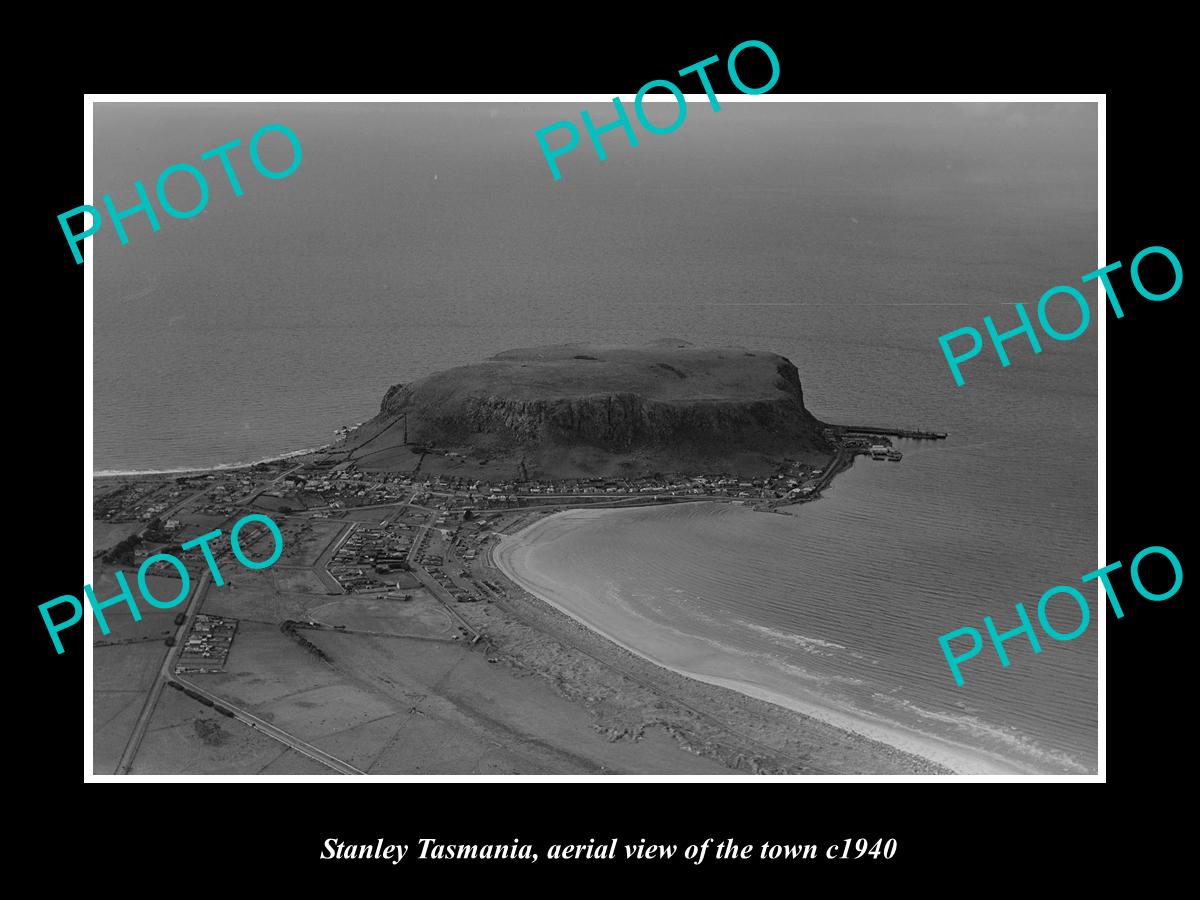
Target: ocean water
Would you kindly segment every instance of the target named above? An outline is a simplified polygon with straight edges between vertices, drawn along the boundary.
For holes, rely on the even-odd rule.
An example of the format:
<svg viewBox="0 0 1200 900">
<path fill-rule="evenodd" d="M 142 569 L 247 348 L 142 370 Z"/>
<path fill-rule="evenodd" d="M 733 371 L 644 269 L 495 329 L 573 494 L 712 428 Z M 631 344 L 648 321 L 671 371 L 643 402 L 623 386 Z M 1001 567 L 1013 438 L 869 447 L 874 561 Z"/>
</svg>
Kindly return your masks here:
<svg viewBox="0 0 1200 900">
<path fill-rule="evenodd" d="M 992 315 L 1002 329 L 1018 324 L 1013 306 L 1097 268 L 1096 113 L 1084 105 L 723 104 L 719 114 L 694 104 L 682 129 L 631 148 L 611 140 L 604 163 L 585 148 L 561 159 L 565 179 L 552 181 L 531 134 L 539 127 L 578 114 L 580 104 L 98 104 L 95 119 L 96 190 L 131 205 L 135 178 L 150 186 L 164 167 L 279 121 L 301 136 L 305 159 L 291 178 L 267 182 L 234 153 L 246 195 L 232 198 L 215 168 L 208 208 L 193 220 L 164 219 L 156 233 L 141 216 L 126 220 L 128 246 L 105 229 L 94 237 L 94 470 L 121 471 L 229 464 L 324 444 L 337 426 L 370 418 L 388 386 L 513 347 L 574 340 L 633 344 L 671 335 L 703 345 L 733 344 L 781 353 L 797 364 L 809 409 L 828 422 L 922 426 L 951 433 L 948 442 L 906 446 L 901 464 L 860 462 L 794 519 L 694 511 L 629 533 L 663 531 L 656 555 L 625 543 L 619 567 L 710 614 L 739 620 L 739 638 L 794 664 L 865 681 L 846 699 L 936 728 L 975 729 L 972 739 L 1053 772 L 1095 767 L 1096 626 L 1072 643 L 1048 642 L 1037 657 L 1017 647 L 1004 671 L 988 651 L 965 665 L 966 686 L 954 689 L 935 636 L 990 615 L 1014 625 L 1013 606 L 1097 567 L 1097 327 L 1070 343 L 1044 340 L 1041 354 L 1014 339 L 1007 370 L 988 352 L 965 365 L 966 386 L 956 389 L 937 344 L 938 335 Z M 607 537 L 591 560 L 577 547 L 569 556 L 581 579 L 612 563 Z M 1070 331 L 1078 313 L 1065 303 L 1050 314 L 1060 331 Z M 170 187 L 176 207 L 190 206 L 186 177 Z"/>
<path fill-rule="evenodd" d="M 824 498 L 787 517 L 716 503 L 574 514 L 545 537 L 533 534 L 517 568 L 565 599 L 567 610 L 658 663 L 776 700 L 967 772 L 1088 773 L 1096 767 L 1096 628 L 1067 644 L 1042 636 L 1040 656 L 1021 638 L 1007 643 L 1011 666 L 1004 669 L 989 649 L 963 665 L 965 685 L 956 688 L 936 640 L 938 635 L 993 615 L 1001 632 L 1019 624 L 1012 603 L 1022 600 L 1032 619 L 1039 595 L 1053 584 L 1072 582 L 1091 567 L 1062 572 L 1062 561 L 1074 551 L 1072 536 L 1027 543 L 1021 536 L 1040 534 L 1036 512 L 1024 516 L 969 490 L 968 501 L 986 504 L 987 529 L 958 512 L 963 496 L 951 486 L 970 481 L 986 458 L 984 446 L 942 452 L 932 444 L 908 441 L 900 464 L 860 460 Z M 1060 634 L 1072 631 L 1081 614 L 1069 600 L 1050 605 L 1048 615 Z M 1044 583 L 1020 594 L 1026 571 L 1043 573 Z"/>
</svg>

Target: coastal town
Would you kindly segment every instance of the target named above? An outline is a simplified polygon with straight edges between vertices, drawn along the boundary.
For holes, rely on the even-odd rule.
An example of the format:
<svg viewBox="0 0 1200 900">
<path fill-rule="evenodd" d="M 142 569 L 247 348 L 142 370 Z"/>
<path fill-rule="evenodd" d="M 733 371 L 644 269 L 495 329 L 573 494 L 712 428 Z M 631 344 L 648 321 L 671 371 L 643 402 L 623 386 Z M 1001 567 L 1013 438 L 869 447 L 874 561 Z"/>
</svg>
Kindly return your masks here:
<svg viewBox="0 0 1200 900">
<path fill-rule="evenodd" d="M 419 474 L 426 455 L 456 455 L 422 446 L 411 473 L 370 471 L 322 452 L 210 472 L 149 476 L 119 476 L 98 480 L 94 519 L 127 530 L 124 539 L 96 554 L 102 563 L 138 565 L 157 553 L 172 553 L 183 560 L 194 582 L 205 571 L 202 557 L 180 551 L 180 544 L 208 527 L 250 510 L 265 513 L 284 525 L 285 544 L 312 531 L 312 524 L 323 520 L 340 526 L 315 571 L 327 593 L 376 595 L 390 601 L 412 601 L 414 591 L 425 583 L 440 601 L 459 603 L 489 601 L 519 590 L 491 565 L 487 551 L 501 534 L 513 534 L 543 515 L 571 508 L 617 508 L 699 501 L 726 502 L 759 511 L 788 514 L 787 507 L 812 500 L 857 456 L 898 462 L 903 456 L 880 429 L 827 429 L 825 435 L 836 451 L 823 468 L 785 459 L 772 476 L 746 478 L 726 473 L 651 475 L 634 478 L 601 477 L 582 479 L 485 481 L 465 475 Z M 237 622 L 216 616 L 198 616 L 189 623 L 190 633 L 181 650 L 178 671 L 221 671 Z M 232 555 L 226 535 L 211 542 L 217 565 Z M 938 439 L 942 433 L 891 432 Z M 168 566 L 159 577 L 179 577 Z M 342 427 L 337 436 L 353 434 L 352 428 Z M 182 613 L 175 625 L 185 625 Z M 463 633 L 478 637 L 469 627 Z"/>
<path fill-rule="evenodd" d="M 197 472 L 97 478 L 94 508 L 96 563 L 101 569 L 138 566 L 156 553 L 174 553 L 186 563 L 194 590 L 161 629 L 133 642 L 148 648 L 158 634 L 159 664 L 146 670 L 146 691 L 160 703 L 194 702 L 282 743 L 322 771 L 358 772 L 352 763 L 320 750 L 236 700 L 238 678 L 255 667 L 265 639 L 277 654 L 283 639 L 321 668 L 355 670 L 342 645 L 346 640 L 439 641 L 481 651 L 485 666 L 539 664 L 544 647 L 523 659 L 510 648 L 513 634 L 564 628 L 535 597 L 505 576 L 492 557 L 499 542 L 548 515 L 568 509 L 619 508 L 719 501 L 761 512 L 789 515 L 789 508 L 815 499 L 856 458 L 899 461 L 891 436 L 940 438 L 940 434 L 832 428 L 825 433 L 834 451 L 823 466 L 784 458 L 772 474 L 750 477 L 725 472 L 644 474 L 640 476 L 504 480 L 473 477 L 468 459 L 425 445 L 414 450 L 410 471 L 373 471 L 328 450 L 240 467 Z M 210 544 L 217 565 L 231 570 L 227 526 L 245 513 L 267 514 L 283 530 L 283 556 L 271 574 L 240 572 L 218 588 L 205 577 L 206 563 L 198 552 L 179 553 L 179 545 L 217 528 L 223 533 Z M 156 752 L 155 703 L 147 702 L 140 715 L 113 734 L 108 759 L 114 773 L 143 771 Z M 684 742 L 691 751 L 751 771 L 787 771 L 787 764 L 726 738 Z M 601 718 L 596 728 L 609 737 L 642 732 Z M 223 725 L 215 720 L 197 726 L 193 740 L 210 741 Z M 130 648 L 129 642 L 96 641 L 97 653 Z M 151 564 L 154 577 L 179 577 L 167 566 Z M 110 657 L 97 655 L 101 669 Z"/>
<path fill-rule="evenodd" d="M 943 439 L 945 433 L 854 429 L 826 429 L 826 437 L 836 449 L 827 466 L 820 467 L 785 459 L 771 476 L 750 477 L 727 473 L 663 474 L 623 477 L 491 481 L 472 478 L 463 459 L 464 474 L 419 474 L 425 456 L 462 457 L 454 452 L 422 446 L 412 472 L 391 472 L 359 468 L 358 464 L 321 453 L 200 474 L 111 478 L 116 488 L 96 498 L 94 518 L 114 522 L 155 521 L 155 530 L 170 534 L 180 523 L 169 517 L 159 526 L 156 522 L 184 494 L 204 496 L 194 511 L 208 515 L 232 515 L 235 510 L 249 507 L 287 515 L 304 515 L 314 518 L 339 518 L 349 509 L 403 502 L 446 510 L 490 510 L 642 502 L 668 502 L 681 499 L 725 500 L 763 508 L 812 499 L 857 454 L 876 460 L 900 461 L 903 453 L 893 448 L 889 435 L 919 439 Z M 345 427 L 338 434 L 353 433 Z"/>
<path fill-rule="evenodd" d="M 814 499 L 857 454 L 875 460 L 899 461 L 902 457 L 882 430 L 830 429 L 825 434 L 836 451 L 823 468 L 785 459 L 772 476 L 742 477 L 727 473 L 648 475 L 635 478 L 608 478 L 486 481 L 466 475 L 419 474 L 426 455 L 456 455 L 423 446 L 411 473 L 372 471 L 322 453 L 265 462 L 242 468 L 192 474 L 110 478 L 107 492 L 97 494 L 94 517 L 99 522 L 136 525 L 122 541 L 102 554 L 104 562 L 138 564 L 155 553 L 174 552 L 183 556 L 193 577 L 202 573 L 202 561 L 178 552 L 184 511 L 208 524 L 245 511 L 263 512 L 283 522 L 344 521 L 371 509 L 382 513 L 379 523 L 354 522 L 336 542 L 319 574 L 333 592 L 384 591 L 401 598 L 415 566 L 430 575 L 458 602 L 484 599 L 488 591 L 452 580 L 445 572 L 457 565 L 456 576 L 471 581 L 470 570 L 488 541 L 501 531 L 512 534 L 533 517 L 568 508 L 615 508 L 705 500 L 734 503 L 762 511 L 785 512 L 787 507 Z M 231 555 L 228 542 L 217 540 L 213 550 L 218 561 Z M 934 440 L 945 435 L 917 432 Z"/>
</svg>

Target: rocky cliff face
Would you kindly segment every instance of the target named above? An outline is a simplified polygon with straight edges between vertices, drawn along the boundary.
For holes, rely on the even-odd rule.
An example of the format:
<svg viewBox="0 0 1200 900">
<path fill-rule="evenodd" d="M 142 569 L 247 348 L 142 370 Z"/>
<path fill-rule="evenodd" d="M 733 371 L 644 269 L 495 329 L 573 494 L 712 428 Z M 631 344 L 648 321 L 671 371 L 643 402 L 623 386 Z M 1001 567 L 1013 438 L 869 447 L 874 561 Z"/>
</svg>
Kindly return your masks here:
<svg viewBox="0 0 1200 900">
<path fill-rule="evenodd" d="M 632 455 L 670 468 L 673 456 L 688 464 L 719 470 L 734 455 L 790 456 L 827 451 L 820 422 L 806 410 L 797 367 L 780 355 L 736 349 L 700 350 L 678 342 L 642 348 L 616 348 L 575 345 L 508 351 L 478 365 L 452 369 L 409 384 L 394 385 L 384 396 L 379 415 L 363 433 L 375 455 L 403 431 L 393 426 L 403 414 L 406 418 L 410 443 L 490 457 L 506 453 L 552 458 L 554 453 L 586 448 L 604 453 Z"/>
<path fill-rule="evenodd" d="M 753 435 L 771 435 L 770 444 L 790 436 L 804 440 L 819 424 L 804 407 L 802 390 L 796 366 L 780 357 L 777 382 L 778 398 L 757 400 L 697 399 L 685 402 L 669 402 L 630 392 L 602 393 L 588 396 L 516 399 L 497 393 L 464 396 L 456 405 L 423 403 L 421 386 L 396 385 L 385 394 L 380 415 L 392 416 L 405 412 L 420 418 L 421 440 L 456 443 L 469 439 L 472 434 L 490 434 L 510 444 L 581 441 L 614 450 L 626 450 L 642 445 L 666 445 L 678 441 L 745 442 Z"/>
</svg>

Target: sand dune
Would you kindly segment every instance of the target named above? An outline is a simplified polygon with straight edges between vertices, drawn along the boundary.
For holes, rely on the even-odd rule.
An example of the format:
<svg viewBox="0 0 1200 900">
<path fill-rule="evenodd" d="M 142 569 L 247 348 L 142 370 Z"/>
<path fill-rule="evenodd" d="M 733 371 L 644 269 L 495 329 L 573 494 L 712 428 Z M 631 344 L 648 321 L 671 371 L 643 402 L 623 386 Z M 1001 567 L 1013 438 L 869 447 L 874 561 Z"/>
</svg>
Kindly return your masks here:
<svg viewBox="0 0 1200 900">
<path fill-rule="evenodd" d="M 752 654 L 697 634 L 688 634 L 660 621 L 629 598 L 582 583 L 567 583 L 539 568 L 534 550 L 551 544 L 593 517 L 625 514 L 618 510 L 572 510 L 540 519 L 514 536 L 504 536 L 492 556 L 505 575 L 530 593 L 604 637 L 648 661 L 694 680 L 723 687 L 788 708 L 849 732 L 931 760 L 961 774 L 1021 774 L 1034 771 L 960 744 L 913 730 L 857 710 L 837 706 Z"/>
</svg>

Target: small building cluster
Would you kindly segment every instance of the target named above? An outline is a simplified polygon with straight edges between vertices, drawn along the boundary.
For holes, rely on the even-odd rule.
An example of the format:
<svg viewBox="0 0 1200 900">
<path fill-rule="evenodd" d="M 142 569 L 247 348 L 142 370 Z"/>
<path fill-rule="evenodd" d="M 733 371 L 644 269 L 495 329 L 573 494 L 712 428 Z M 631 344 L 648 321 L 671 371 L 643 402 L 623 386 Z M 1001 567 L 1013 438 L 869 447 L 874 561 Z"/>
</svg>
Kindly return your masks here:
<svg viewBox="0 0 1200 900">
<path fill-rule="evenodd" d="M 150 522 L 177 503 L 185 496 L 185 489 L 171 481 L 147 481 L 118 484 L 113 490 L 95 499 L 93 518 L 113 522 Z"/>
<path fill-rule="evenodd" d="M 222 672 L 238 625 L 238 619 L 202 614 L 195 616 L 175 666 L 175 673 Z"/>
<path fill-rule="evenodd" d="M 409 526 L 401 521 L 388 525 L 357 525 L 335 554 L 327 567 L 330 573 L 347 594 L 363 590 L 379 589 L 394 580 L 389 578 L 394 572 L 407 570 L 407 557 L 411 548 L 412 536 L 406 533 Z"/>
</svg>

